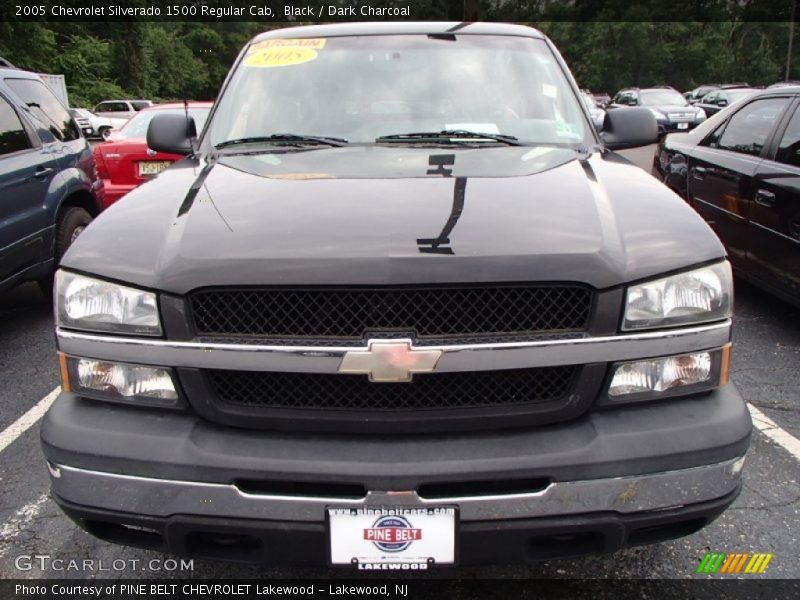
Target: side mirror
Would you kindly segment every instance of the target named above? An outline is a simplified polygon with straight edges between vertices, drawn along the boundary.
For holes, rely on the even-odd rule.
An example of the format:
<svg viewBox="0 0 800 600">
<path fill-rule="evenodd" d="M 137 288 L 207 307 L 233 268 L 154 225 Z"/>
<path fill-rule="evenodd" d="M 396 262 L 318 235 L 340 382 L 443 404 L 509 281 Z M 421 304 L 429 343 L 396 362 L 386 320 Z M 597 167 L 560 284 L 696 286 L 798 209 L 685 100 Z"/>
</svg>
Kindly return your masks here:
<svg viewBox="0 0 800 600">
<path fill-rule="evenodd" d="M 163 114 L 154 116 L 148 127 L 146 138 L 148 147 L 158 152 L 187 155 L 193 151 L 192 141 L 196 136 L 196 128 L 194 119 L 183 114 Z"/>
<path fill-rule="evenodd" d="M 727 100 L 723 98 L 721 98 L 717 100 L 716 104 L 719 106 L 727 106 L 728 104 Z"/>
<path fill-rule="evenodd" d="M 640 108 L 626 108 L 606 113 L 603 130 L 600 135 L 606 147 L 612 150 L 617 150 L 638 147 L 656 143 L 658 139 L 658 127 L 655 117 L 648 108 L 638 107 Z"/>
</svg>

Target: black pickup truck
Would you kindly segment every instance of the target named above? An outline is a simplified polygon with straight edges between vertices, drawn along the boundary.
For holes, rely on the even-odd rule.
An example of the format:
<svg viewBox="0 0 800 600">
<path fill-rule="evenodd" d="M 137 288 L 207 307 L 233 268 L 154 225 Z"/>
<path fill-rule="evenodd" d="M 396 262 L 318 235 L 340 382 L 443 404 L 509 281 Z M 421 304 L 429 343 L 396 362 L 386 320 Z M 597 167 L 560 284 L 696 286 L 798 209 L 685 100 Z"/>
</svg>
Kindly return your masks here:
<svg viewBox="0 0 800 600">
<path fill-rule="evenodd" d="M 524 26 L 476 23 L 377 23 L 313 26 L 271 31 L 253 39 L 240 54 L 199 137 L 189 119 L 171 114 L 154 118 L 147 135 L 150 148 L 188 156 L 105 211 L 66 252 L 57 275 L 56 316 L 62 392 L 45 417 L 41 433 L 55 500 L 81 527 L 106 540 L 194 557 L 272 564 L 324 564 L 362 570 L 418 570 L 440 565 L 515 562 L 607 551 L 687 535 L 713 521 L 737 496 L 752 424 L 745 404 L 728 378 L 732 295 L 731 271 L 719 239 L 680 197 L 612 150 L 655 142 L 655 119 L 645 107 L 610 110 L 598 134 L 563 59 L 545 35 Z"/>
</svg>

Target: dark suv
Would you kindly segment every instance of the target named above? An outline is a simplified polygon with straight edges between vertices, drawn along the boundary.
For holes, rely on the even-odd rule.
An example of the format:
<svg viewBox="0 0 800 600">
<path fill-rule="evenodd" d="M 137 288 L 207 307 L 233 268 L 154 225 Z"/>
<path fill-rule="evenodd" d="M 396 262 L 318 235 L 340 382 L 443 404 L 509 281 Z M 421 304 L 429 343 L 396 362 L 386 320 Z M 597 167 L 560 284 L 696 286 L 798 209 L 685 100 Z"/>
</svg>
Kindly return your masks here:
<svg viewBox="0 0 800 600">
<path fill-rule="evenodd" d="M 649 109 L 656 119 L 660 135 L 673 131 L 687 131 L 692 129 L 707 118 L 703 110 L 691 106 L 681 94 L 673 88 L 665 86 L 648 88 L 625 88 L 616 94 L 608 108 L 613 109 L 622 106 L 641 106 Z"/>
<path fill-rule="evenodd" d="M 0 67 L 0 291 L 25 281 L 38 280 L 46 292 L 51 288 L 54 267 L 71 243 L 98 213 L 101 205 L 102 183 L 98 178 L 90 148 L 69 112 L 36 74 L 9 67 Z"/>
</svg>

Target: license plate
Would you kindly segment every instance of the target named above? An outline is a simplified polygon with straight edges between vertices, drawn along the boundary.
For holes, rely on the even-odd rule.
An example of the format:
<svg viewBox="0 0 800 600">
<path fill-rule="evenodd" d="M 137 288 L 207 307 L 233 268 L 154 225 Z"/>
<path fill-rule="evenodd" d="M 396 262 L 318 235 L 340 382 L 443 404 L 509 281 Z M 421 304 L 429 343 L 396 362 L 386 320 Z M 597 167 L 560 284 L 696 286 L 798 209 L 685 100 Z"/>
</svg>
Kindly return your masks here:
<svg viewBox="0 0 800 600">
<path fill-rule="evenodd" d="M 404 508 L 400 507 L 370 508 L 355 508 L 331 508 L 327 509 L 330 562 L 333 566 L 350 566 L 360 570 L 425 570 L 434 565 L 451 565 L 456 563 L 456 531 L 458 520 L 457 507 L 436 507 Z"/>
<path fill-rule="evenodd" d="M 143 161 L 138 163 L 138 168 L 139 176 L 153 176 L 159 173 L 168 167 L 172 163 L 169 161 Z"/>
<path fill-rule="evenodd" d="M 677 125 L 677 129 L 681 130 L 688 129 L 689 124 L 687 123 L 678 123 Z"/>
</svg>

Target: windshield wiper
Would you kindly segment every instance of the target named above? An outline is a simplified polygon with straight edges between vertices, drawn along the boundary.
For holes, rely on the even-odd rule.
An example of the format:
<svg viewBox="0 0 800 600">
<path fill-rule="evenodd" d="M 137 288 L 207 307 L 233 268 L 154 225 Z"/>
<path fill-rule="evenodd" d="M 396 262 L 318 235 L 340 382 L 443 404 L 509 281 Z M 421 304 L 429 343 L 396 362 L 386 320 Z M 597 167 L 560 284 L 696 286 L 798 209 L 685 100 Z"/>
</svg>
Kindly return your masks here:
<svg viewBox="0 0 800 600">
<path fill-rule="evenodd" d="M 475 140 L 490 140 L 515 146 L 523 145 L 516 137 L 510 135 L 486 133 L 457 129 L 452 130 L 444 130 L 436 132 L 418 132 L 380 136 L 374 141 L 379 142 L 408 142 L 431 141 L 443 141 L 453 142 Z"/>
<path fill-rule="evenodd" d="M 340 138 L 284 133 L 279 133 L 267 136 L 249 137 L 228 140 L 215 145 L 215 149 L 254 143 L 279 143 L 283 142 L 294 143 L 310 143 L 323 144 L 336 147 L 340 147 L 348 144 L 347 140 Z"/>
</svg>

